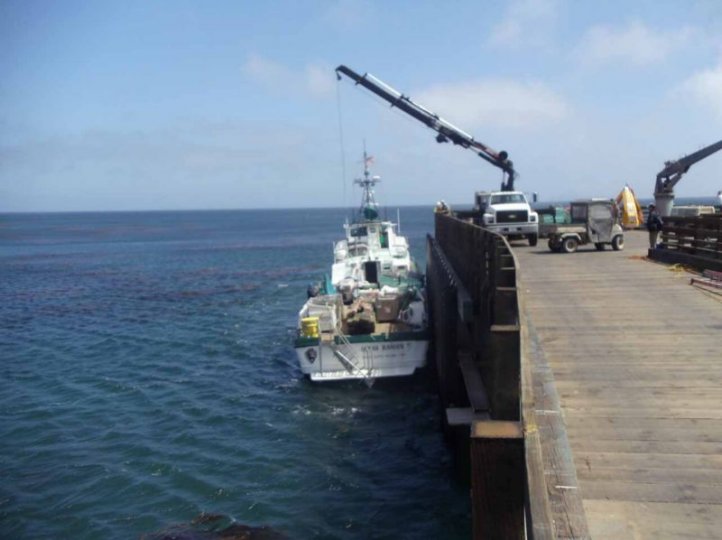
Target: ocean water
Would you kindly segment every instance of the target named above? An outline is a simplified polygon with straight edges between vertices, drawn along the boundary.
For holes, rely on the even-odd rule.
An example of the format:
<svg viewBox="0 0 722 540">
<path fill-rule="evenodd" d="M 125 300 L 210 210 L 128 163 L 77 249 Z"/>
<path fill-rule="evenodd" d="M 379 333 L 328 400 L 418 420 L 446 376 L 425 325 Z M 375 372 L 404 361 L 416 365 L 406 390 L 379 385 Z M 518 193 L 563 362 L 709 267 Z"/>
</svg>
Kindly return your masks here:
<svg viewBox="0 0 722 540">
<path fill-rule="evenodd" d="M 468 490 L 453 481 L 451 458 L 439 432 L 440 416 L 432 378 L 423 373 L 410 379 L 378 382 L 371 389 L 360 383 L 312 384 L 301 376 L 292 346 L 297 311 L 305 299 L 306 286 L 331 268 L 332 242 L 340 237 L 346 210 L 318 210 L 48 214 L 0 215 L 0 538 L 134 538 L 191 537 L 207 515 L 222 515 L 225 521 L 270 529 L 291 538 L 466 538 L 471 535 Z M 401 214 L 402 226 L 420 263 L 424 263 L 424 236 L 433 228 L 430 208 L 404 208 Z"/>
</svg>

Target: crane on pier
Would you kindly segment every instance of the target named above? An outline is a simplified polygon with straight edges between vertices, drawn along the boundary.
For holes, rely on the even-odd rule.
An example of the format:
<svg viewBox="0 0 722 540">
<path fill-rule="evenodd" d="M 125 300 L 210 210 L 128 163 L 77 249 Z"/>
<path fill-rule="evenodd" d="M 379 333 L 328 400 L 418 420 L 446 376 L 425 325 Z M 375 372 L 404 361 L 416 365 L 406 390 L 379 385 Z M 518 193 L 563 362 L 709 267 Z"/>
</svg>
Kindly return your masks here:
<svg viewBox="0 0 722 540">
<path fill-rule="evenodd" d="M 722 140 L 719 141 L 697 151 L 679 159 L 665 162 L 665 168 L 657 174 L 654 194 L 656 207 L 661 216 L 667 216 L 671 214 L 674 198 L 674 187 L 682 177 L 690 168 L 694 164 L 708 157 L 718 151 L 722 149 Z"/>
<path fill-rule="evenodd" d="M 440 143 L 451 142 L 473 151 L 486 161 L 502 170 L 504 175 L 501 186 L 501 191 L 513 191 L 516 172 L 506 151 L 497 151 L 475 139 L 470 135 L 412 100 L 370 74 L 360 75 L 344 65 L 340 65 L 336 69 L 337 77 L 340 81 L 342 74 L 369 90 L 389 103 L 437 132 L 436 141 Z"/>
</svg>

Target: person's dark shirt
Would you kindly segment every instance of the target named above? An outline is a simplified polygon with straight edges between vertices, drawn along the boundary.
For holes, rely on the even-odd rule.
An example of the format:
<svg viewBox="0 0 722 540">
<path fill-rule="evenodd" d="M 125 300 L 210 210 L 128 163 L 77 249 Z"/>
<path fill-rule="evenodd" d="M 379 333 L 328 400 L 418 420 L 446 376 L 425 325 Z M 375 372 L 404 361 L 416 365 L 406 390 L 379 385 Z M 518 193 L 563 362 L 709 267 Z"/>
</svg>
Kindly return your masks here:
<svg viewBox="0 0 722 540">
<path fill-rule="evenodd" d="M 661 218 L 656 211 L 650 211 L 648 215 L 647 222 L 647 229 L 650 231 L 658 231 L 662 230 L 663 226 L 663 222 Z"/>
</svg>

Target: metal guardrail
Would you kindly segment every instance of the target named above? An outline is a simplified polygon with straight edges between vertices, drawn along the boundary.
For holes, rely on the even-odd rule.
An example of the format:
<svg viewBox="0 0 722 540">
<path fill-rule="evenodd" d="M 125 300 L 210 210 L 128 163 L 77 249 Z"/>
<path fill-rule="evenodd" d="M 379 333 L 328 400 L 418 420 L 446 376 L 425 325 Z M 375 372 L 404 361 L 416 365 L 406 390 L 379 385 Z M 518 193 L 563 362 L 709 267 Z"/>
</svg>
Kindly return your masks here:
<svg viewBox="0 0 722 540">
<path fill-rule="evenodd" d="M 461 459 L 465 462 L 471 482 L 474 538 L 553 538 L 553 527 L 541 456 L 541 448 L 533 417 L 533 398 L 531 394 L 531 373 L 523 356 L 523 316 L 520 312 L 517 279 L 518 264 L 505 238 L 453 216 L 436 214 L 435 238 L 428 237 L 427 256 L 427 274 L 430 310 L 434 335 L 434 353 L 439 382 L 440 399 L 446 411 L 445 428 Z"/>
</svg>

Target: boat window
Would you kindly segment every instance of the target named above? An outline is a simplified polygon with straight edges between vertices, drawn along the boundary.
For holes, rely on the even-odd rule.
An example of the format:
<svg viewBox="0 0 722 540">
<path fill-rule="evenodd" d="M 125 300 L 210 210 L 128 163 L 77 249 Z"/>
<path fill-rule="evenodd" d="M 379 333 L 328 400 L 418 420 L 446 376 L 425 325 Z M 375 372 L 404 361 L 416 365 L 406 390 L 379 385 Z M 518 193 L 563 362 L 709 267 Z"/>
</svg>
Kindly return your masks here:
<svg viewBox="0 0 722 540">
<path fill-rule="evenodd" d="M 358 237 L 367 236 L 367 227 L 363 226 L 362 227 L 358 227 L 350 229 L 350 235 L 353 237 Z"/>
<path fill-rule="evenodd" d="M 380 236 L 380 246 L 383 248 L 388 248 L 389 245 L 388 230 L 384 229 Z"/>
<path fill-rule="evenodd" d="M 358 245 L 360 246 L 354 246 L 350 248 L 349 253 L 350 256 L 362 256 L 366 254 L 368 250 L 367 251 L 367 246 L 363 245 Z"/>
<path fill-rule="evenodd" d="M 375 233 L 376 232 L 376 228 L 374 227 L 369 227 L 368 231 L 371 233 Z"/>
</svg>

